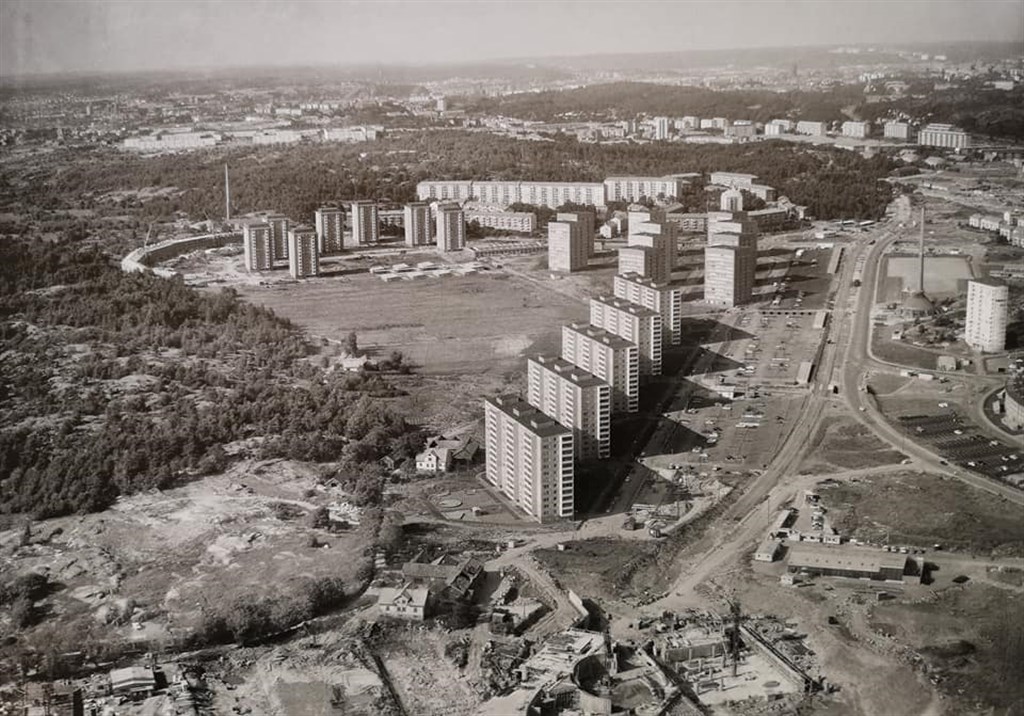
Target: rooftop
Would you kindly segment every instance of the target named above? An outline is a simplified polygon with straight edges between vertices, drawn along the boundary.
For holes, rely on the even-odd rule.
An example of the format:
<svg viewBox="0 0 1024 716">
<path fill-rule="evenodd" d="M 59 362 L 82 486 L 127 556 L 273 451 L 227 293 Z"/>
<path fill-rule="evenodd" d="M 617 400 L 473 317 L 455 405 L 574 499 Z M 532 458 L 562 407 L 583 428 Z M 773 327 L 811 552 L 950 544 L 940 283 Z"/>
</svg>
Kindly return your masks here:
<svg viewBox="0 0 1024 716">
<path fill-rule="evenodd" d="M 571 435 L 571 431 L 556 422 L 515 395 L 507 395 L 494 398 L 487 398 L 486 402 L 500 410 L 507 416 L 516 420 L 519 424 L 539 437 L 549 437 L 561 435 Z"/>
<path fill-rule="evenodd" d="M 635 344 L 608 332 L 587 322 L 574 322 L 563 327 L 578 334 L 602 343 L 614 349 L 618 349 L 635 348 Z"/>
<path fill-rule="evenodd" d="M 594 375 L 559 357 L 548 355 L 537 355 L 527 359 L 536 363 L 581 387 L 602 386 L 607 384 Z"/>
<path fill-rule="evenodd" d="M 981 277 L 983 278 L 971 279 L 970 283 L 978 284 L 993 287 L 1005 287 L 1007 284 L 1003 281 L 999 279 L 990 277 Z"/>
<path fill-rule="evenodd" d="M 800 568 L 804 567 L 853 570 L 868 573 L 877 573 L 883 569 L 904 569 L 909 558 L 906 554 L 882 551 L 877 549 L 843 546 L 831 546 L 799 543 L 789 547 L 789 568 Z"/>
<path fill-rule="evenodd" d="M 656 312 L 639 305 L 623 299 L 610 296 L 601 295 L 590 299 L 595 302 L 641 317 L 652 317 L 660 315 Z"/>
</svg>

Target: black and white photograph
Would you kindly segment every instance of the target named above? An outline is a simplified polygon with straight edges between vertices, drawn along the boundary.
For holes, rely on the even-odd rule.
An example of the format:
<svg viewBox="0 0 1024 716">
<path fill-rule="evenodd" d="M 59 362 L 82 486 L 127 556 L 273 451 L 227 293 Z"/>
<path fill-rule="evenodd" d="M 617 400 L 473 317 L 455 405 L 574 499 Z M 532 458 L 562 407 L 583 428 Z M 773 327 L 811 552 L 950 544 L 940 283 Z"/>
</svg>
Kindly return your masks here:
<svg viewBox="0 0 1024 716">
<path fill-rule="evenodd" d="M 0 716 L 1024 716 L 1024 0 L 0 0 Z"/>
</svg>

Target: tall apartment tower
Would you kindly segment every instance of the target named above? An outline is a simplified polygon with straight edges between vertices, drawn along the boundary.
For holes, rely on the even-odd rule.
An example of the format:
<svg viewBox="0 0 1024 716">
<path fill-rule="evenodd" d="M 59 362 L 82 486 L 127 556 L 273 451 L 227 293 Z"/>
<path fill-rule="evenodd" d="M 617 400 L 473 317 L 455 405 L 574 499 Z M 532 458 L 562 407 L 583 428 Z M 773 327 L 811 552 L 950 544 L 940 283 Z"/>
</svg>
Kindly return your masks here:
<svg viewBox="0 0 1024 716">
<path fill-rule="evenodd" d="M 407 247 L 413 247 L 427 245 L 431 242 L 431 219 L 429 205 L 424 202 L 415 202 L 404 206 L 404 221 L 405 243 Z"/>
<path fill-rule="evenodd" d="M 731 307 L 747 303 L 752 299 L 756 273 L 758 232 L 755 224 L 742 212 L 738 212 L 729 217 L 709 217 L 707 242 L 705 253 L 704 301 L 711 304 Z"/>
<path fill-rule="evenodd" d="M 1008 315 L 1008 286 L 999 280 L 988 278 L 969 280 L 967 300 L 965 334 L 965 342 L 973 349 L 984 352 L 999 352 L 1005 350 Z"/>
<path fill-rule="evenodd" d="M 590 211 L 580 211 L 578 212 L 560 212 L 556 214 L 555 220 L 559 222 L 573 222 L 579 224 L 584 244 L 587 250 L 587 258 L 595 256 L 595 246 L 596 218 L 594 213 Z"/>
<path fill-rule="evenodd" d="M 573 432 L 575 459 L 580 461 L 606 458 L 610 456 L 611 415 L 611 390 L 609 385 L 590 373 L 558 357 L 539 355 L 528 358 L 527 377 L 528 381 L 527 398 L 528 403 Z"/>
<path fill-rule="evenodd" d="M 352 201 L 350 214 L 351 220 L 351 235 L 350 242 L 345 244 L 345 248 L 364 246 L 377 243 L 379 239 L 379 220 L 377 206 L 375 202 L 367 200 Z"/>
<path fill-rule="evenodd" d="M 623 299 L 605 296 L 590 299 L 590 323 L 637 346 L 638 368 L 641 379 L 662 375 L 662 319 L 659 313 Z"/>
<path fill-rule="evenodd" d="M 663 345 L 677 345 L 681 344 L 682 310 L 682 291 L 680 287 L 674 287 L 669 284 L 655 282 L 637 273 L 627 273 L 614 276 L 613 291 L 615 296 L 659 313 L 662 318 L 662 337 Z"/>
<path fill-rule="evenodd" d="M 287 239 L 290 221 L 286 216 L 279 214 L 270 214 L 265 217 L 265 221 L 271 228 L 272 256 L 273 261 L 286 260 L 288 257 L 288 243 Z"/>
<path fill-rule="evenodd" d="M 659 253 L 653 248 L 642 246 L 626 246 L 618 250 L 618 274 L 632 273 L 662 283 L 667 282 L 668 278 L 664 269 L 664 264 L 659 258 Z"/>
<path fill-rule="evenodd" d="M 631 222 L 629 226 L 628 245 L 636 245 L 653 246 L 663 252 L 665 262 L 670 273 L 676 263 L 678 228 L 676 224 L 659 219 L 652 219 L 647 221 Z M 656 241 L 651 237 L 657 237 Z"/>
<path fill-rule="evenodd" d="M 268 223 L 253 223 L 243 225 L 243 245 L 245 266 L 248 271 L 261 271 L 273 269 L 272 229 Z"/>
<path fill-rule="evenodd" d="M 290 229 L 288 235 L 289 261 L 289 270 L 292 277 L 297 279 L 319 275 L 319 258 L 317 232 L 310 226 L 297 226 Z"/>
<path fill-rule="evenodd" d="M 574 272 L 586 268 L 588 264 L 588 254 L 583 233 L 583 227 L 581 223 L 573 221 L 553 221 L 548 223 L 548 268 L 553 271 Z"/>
<path fill-rule="evenodd" d="M 559 519 L 572 519 L 574 509 L 573 432 L 513 395 L 484 399 L 485 422 L 486 480 L 536 522 L 546 522 Z"/>
<path fill-rule="evenodd" d="M 437 250 L 443 252 L 459 251 L 465 248 L 466 238 L 466 223 L 463 209 L 458 204 L 442 204 L 437 207 L 436 224 L 436 240 Z"/>
<path fill-rule="evenodd" d="M 637 412 L 639 396 L 639 373 L 638 350 L 636 345 L 586 322 L 578 322 L 563 326 L 561 358 L 591 373 L 611 387 L 612 413 Z"/>
<path fill-rule="evenodd" d="M 320 254 L 327 255 L 341 253 L 343 246 L 344 222 L 344 211 L 338 207 L 320 207 L 315 212 L 315 229 L 318 239 L 318 247 Z"/>
</svg>

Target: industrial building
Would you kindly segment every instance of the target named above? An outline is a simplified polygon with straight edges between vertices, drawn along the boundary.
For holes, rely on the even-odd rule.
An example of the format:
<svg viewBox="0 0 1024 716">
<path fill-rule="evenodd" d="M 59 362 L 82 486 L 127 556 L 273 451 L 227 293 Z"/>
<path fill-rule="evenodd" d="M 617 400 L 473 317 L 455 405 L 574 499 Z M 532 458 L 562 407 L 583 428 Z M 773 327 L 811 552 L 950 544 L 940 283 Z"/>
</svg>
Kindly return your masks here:
<svg viewBox="0 0 1024 716">
<path fill-rule="evenodd" d="M 661 375 L 662 369 L 662 319 L 659 313 L 623 299 L 609 296 L 599 296 L 590 300 L 590 323 L 632 343 L 637 346 L 639 376 L 643 378 Z"/>
<path fill-rule="evenodd" d="M 426 202 L 415 202 L 406 205 L 403 210 L 405 243 L 406 247 L 413 247 L 429 245 L 432 237 L 430 207 Z"/>
<path fill-rule="evenodd" d="M 536 522 L 573 518 L 574 505 L 573 432 L 513 395 L 485 399 L 486 480 Z"/>
<path fill-rule="evenodd" d="M 341 252 L 343 247 L 344 223 L 344 211 L 338 207 L 320 207 L 315 212 L 315 228 L 318 239 L 318 248 L 320 253 L 324 255 L 336 254 Z"/>
<path fill-rule="evenodd" d="M 290 229 L 288 235 L 289 261 L 289 272 L 294 279 L 319 276 L 319 256 L 316 231 L 310 226 L 297 226 Z"/>
<path fill-rule="evenodd" d="M 249 271 L 261 271 L 273 269 L 272 229 L 269 224 L 262 222 L 244 224 L 243 229 L 243 247 L 245 268 Z"/>
<path fill-rule="evenodd" d="M 639 366 L 638 347 L 633 343 L 585 322 L 578 322 L 563 326 L 561 358 L 591 373 L 612 387 L 612 413 L 637 412 L 639 403 Z"/>
<path fill-rule="evenodd" d="M 617 274 L 613 280 L 613 292 L 616 297 L 647 308 L 660 314 L 662 319 L 662 337 L 663 345 L 679 345 L 681 341 L 682 309 L 682 288 L 665 283 L 658 283 L 637 273 Z"/>
<path fill-rule="evenodd" d="M 885 581 L 902 582 L 914 572 L 913 564 L 908 555 L 897 552 L 890 552 L 869 548 L 798 543 L 789 547 L 788 572 L 815 576 L 828 576 Z"/>
<path fill-rule="evenodd" d="M 1001 280 L 990 278 L 968 280 L 968 289 L 964 340 L 973 349 L 983 352 L 999 352 L 1005 350 L 1008 315 L 1008 286 Z"/>
<path fill-rule="evenodd" d="M 611 420 L 611 389 L 609 385 L 590 373 L 558 357 L 540 355 L 527 358 L 527 400 L 529 404 L 573 431 L 575 457 L 577 461 L 608 458 L 610 454 Z"/>
</svg>

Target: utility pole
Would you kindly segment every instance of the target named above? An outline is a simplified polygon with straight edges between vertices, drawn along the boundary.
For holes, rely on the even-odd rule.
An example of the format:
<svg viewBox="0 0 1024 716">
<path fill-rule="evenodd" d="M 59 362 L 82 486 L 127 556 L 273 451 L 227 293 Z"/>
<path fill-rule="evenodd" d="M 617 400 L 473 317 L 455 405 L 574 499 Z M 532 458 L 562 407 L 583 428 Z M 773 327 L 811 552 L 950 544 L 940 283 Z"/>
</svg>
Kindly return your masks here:
<svg viewBox="0 0 1024 716">
<path fill-rule="evenodd" d="M 228 165 L 226 163 L 224 166 L 225 202 L 225 222 L 230 221 L 231 217 L 230 191 L 229 180 Z"/>
</svg>

